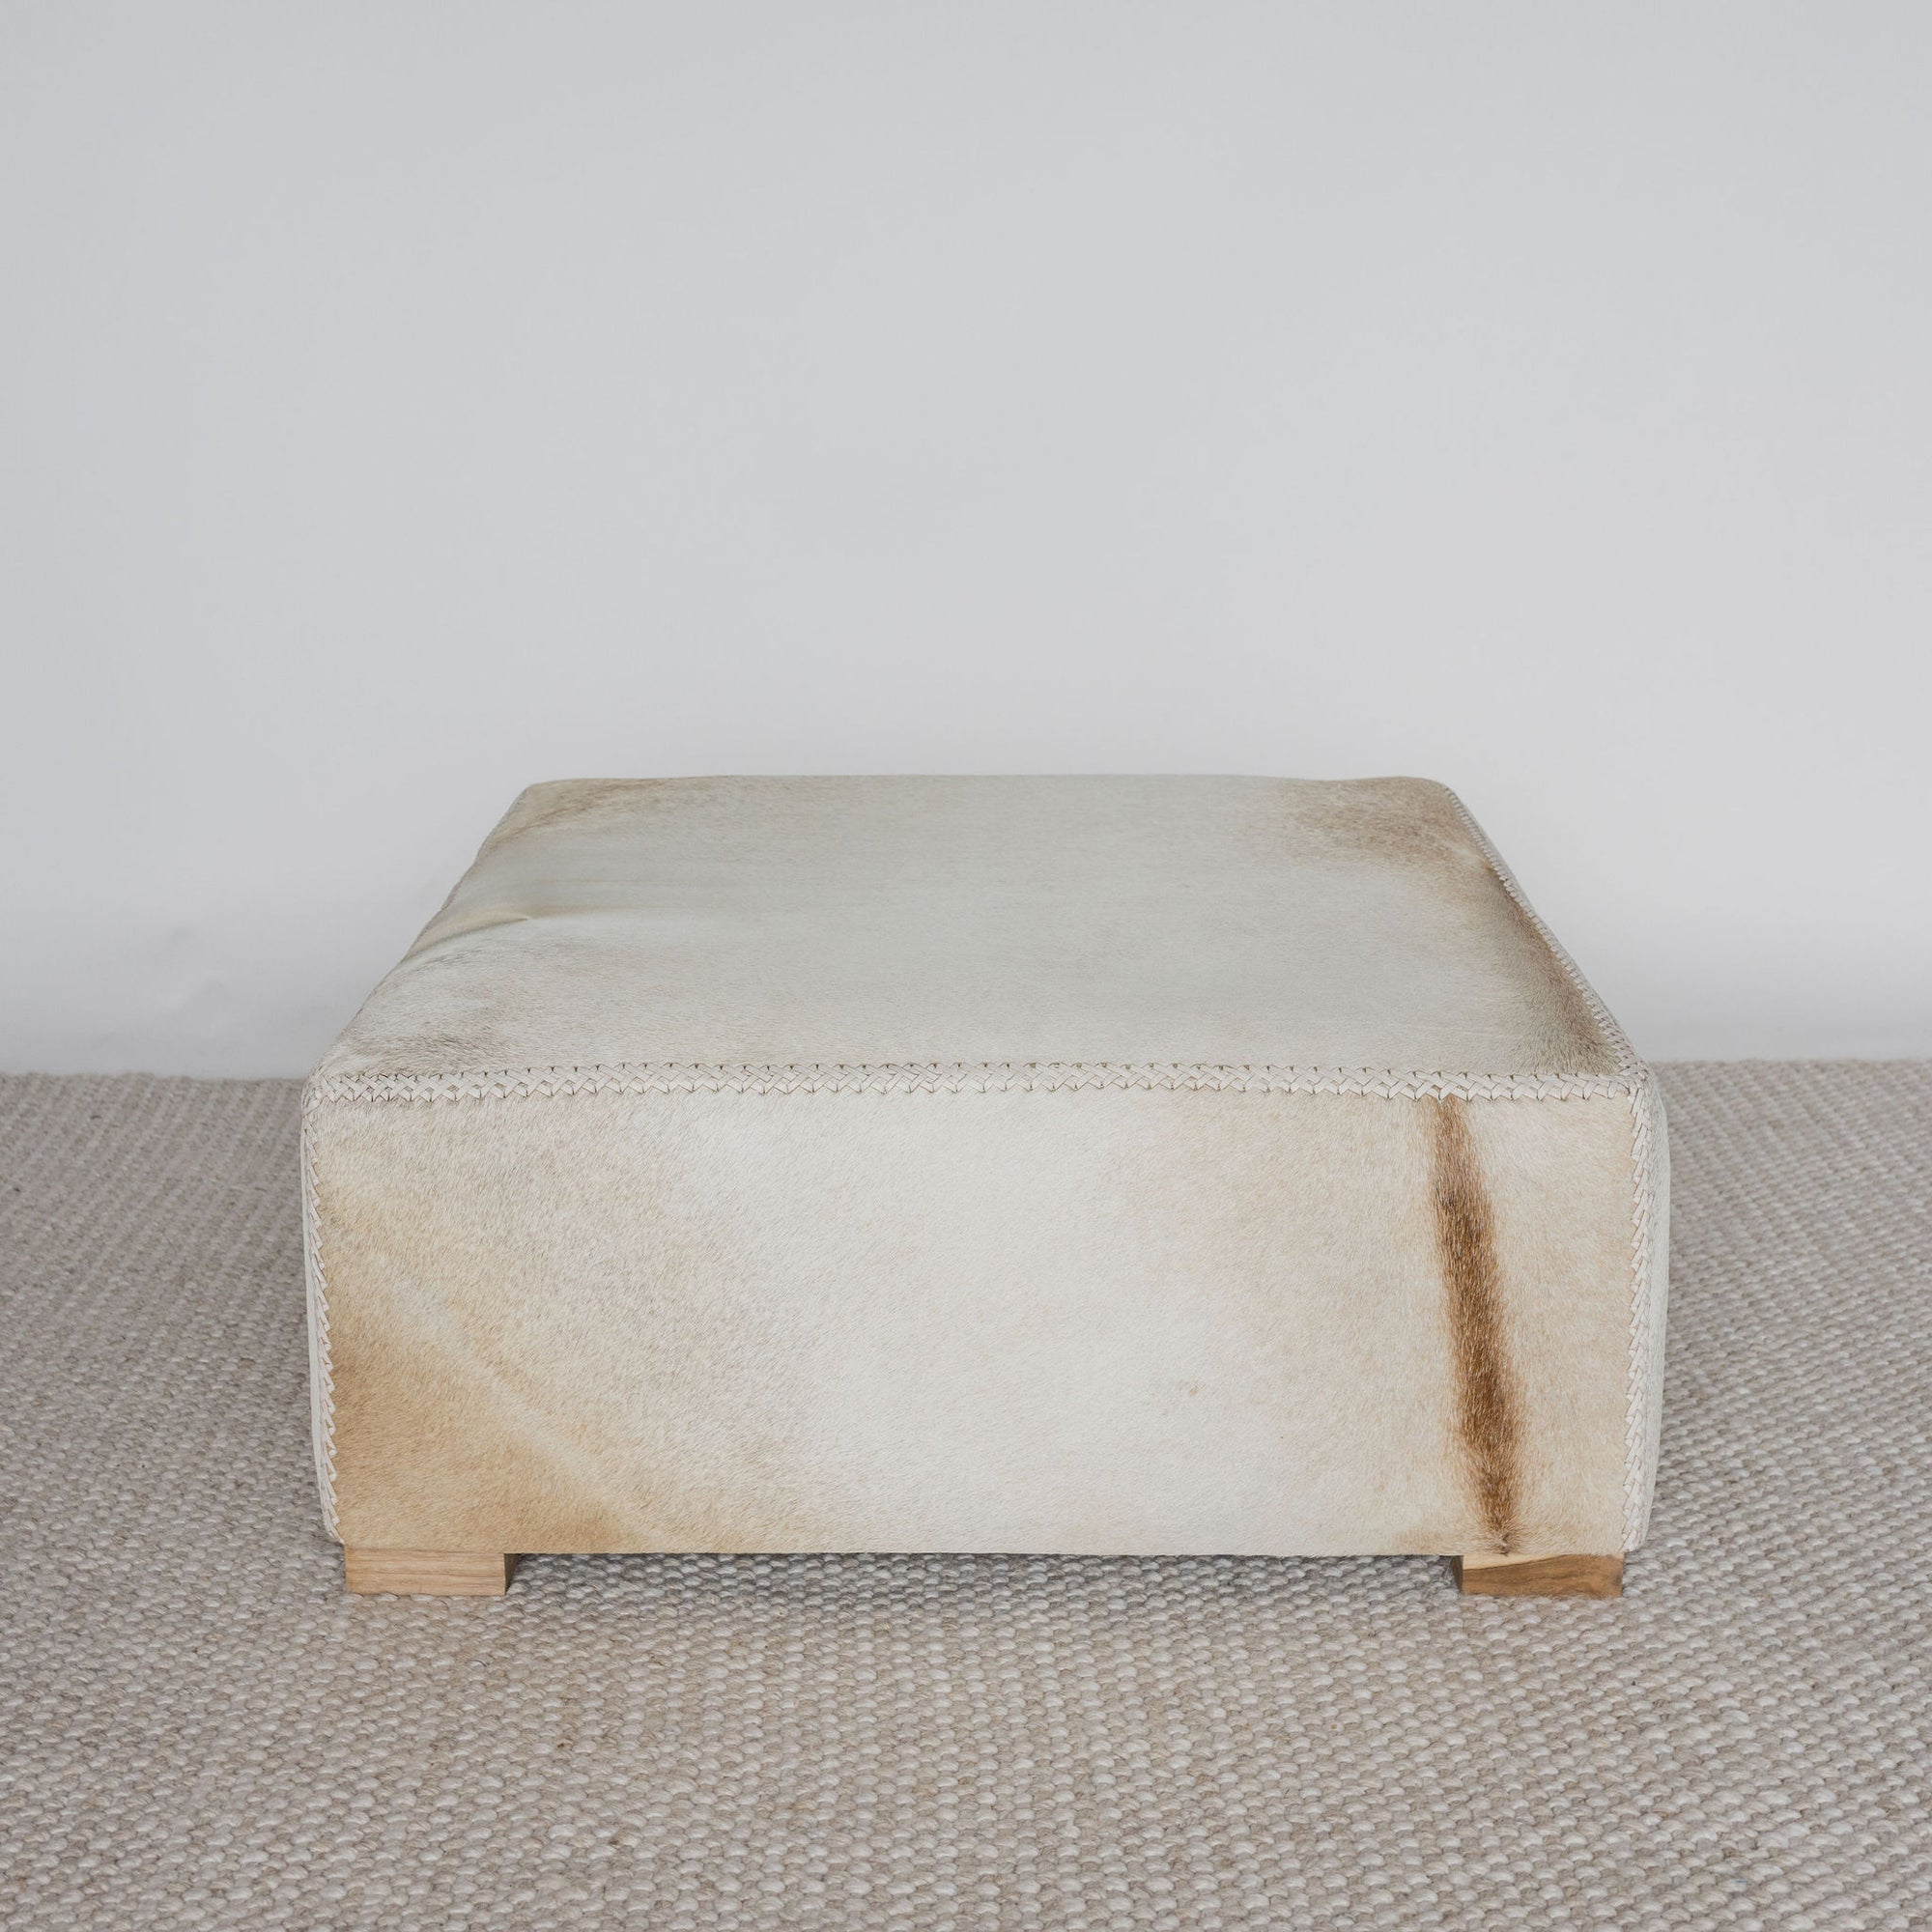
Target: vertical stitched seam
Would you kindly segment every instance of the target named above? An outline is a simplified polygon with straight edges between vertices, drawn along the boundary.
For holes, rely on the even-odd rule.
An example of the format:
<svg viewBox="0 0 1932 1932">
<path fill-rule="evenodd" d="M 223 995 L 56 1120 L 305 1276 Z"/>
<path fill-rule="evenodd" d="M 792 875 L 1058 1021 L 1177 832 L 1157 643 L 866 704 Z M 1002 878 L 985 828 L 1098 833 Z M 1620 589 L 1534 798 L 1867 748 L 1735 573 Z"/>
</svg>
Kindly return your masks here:
<svg viewBox="0 0 1932 1932">
<path fill-rule="evenodd" d="M 332 1362 L 327 1302 L 327 1284 L 321 1250 L 322 1227 L 312 1131 L 317 1106 L 310 1091 L 305 1090 L 301 1107 L 300 1154 L 303 1200 L 304 1269 L 308 1308 L 312 1443 L 325 1523 L 330 1534 L 339 1538 L 335 1492 L 335 1433 Z"/>
<path fill-rule="evenodd" d="M 1630 1337 L 1627 1378 L 1624 1532 L 1625 1548 L 1635 1548 L 1643 1533 L 1646 1512 L 1649 1385 L 1652 1367 L 1650 1334 L 1653 1290 L 1652 1223 L 1655 1202 L 1655 1133 L 1654 1076 L 1649 1075 L 1633 1095 L 1633 1243 Z"/>
</svg>

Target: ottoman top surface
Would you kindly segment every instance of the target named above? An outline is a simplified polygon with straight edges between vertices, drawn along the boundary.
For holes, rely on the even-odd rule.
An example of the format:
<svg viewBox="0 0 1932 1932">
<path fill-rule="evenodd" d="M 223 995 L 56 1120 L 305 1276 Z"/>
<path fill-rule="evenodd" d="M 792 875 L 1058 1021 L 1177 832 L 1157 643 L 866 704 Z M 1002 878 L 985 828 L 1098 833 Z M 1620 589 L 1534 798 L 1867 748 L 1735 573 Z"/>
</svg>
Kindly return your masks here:
<svg viewBox="0 0 1932 1932">
<path fill-rule="evenodd" d="M 1263 778 L 725 778 L 544 782 L 522 793 L 443 907 L 324 1060 L 319 1074 L 348 1079 L 658 1064 L 776 1066 L 1124 1063 L 1498 1075 L 1623 1076 L 1633 1064 L 1627 1044 L 1504 880 L 1450 791 L 1415 778 L 1320 782 Z"/>
</svg>

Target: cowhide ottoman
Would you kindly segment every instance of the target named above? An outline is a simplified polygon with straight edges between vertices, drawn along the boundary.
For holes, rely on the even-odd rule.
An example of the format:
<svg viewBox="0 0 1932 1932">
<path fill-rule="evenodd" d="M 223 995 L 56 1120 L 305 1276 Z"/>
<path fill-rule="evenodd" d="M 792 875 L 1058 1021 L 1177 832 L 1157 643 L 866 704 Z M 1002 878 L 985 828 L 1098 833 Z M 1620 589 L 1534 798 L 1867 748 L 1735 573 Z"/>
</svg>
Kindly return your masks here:
<svg viewBox="0 0 1932 1932">
<path fill-rule="evenodd" d="M 1464 1590 L 1609 1595 L 1645 1529 L 1657 1437 L 1664 1300 L 1665 1136 L 1655 1083 L 1450 791 L 1415 779 L 1318 782 L 1229 778 L 721 779 L 540 783 L 521 795 L 446 903 L 326 1057 L 304 1095 L 304 1175 L 316 1445 L 324 1508 L 356 1591 L 499 1593 L 518 1551 L 861 1551 L 1457 1555 Z"/>
</svg>

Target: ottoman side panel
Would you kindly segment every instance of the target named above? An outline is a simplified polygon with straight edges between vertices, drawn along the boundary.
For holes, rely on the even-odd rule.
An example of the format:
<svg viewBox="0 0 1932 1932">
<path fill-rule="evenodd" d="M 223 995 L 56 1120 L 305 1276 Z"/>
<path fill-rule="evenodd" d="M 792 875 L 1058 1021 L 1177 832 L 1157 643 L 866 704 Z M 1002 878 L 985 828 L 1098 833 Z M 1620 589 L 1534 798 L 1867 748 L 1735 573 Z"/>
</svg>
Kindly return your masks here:
<svg viewBox="0 0 1932 1932">
<path fill-rule="evenodd" d="M 577 1446 L 572 1395 L 581 1368 L 568 1357 L 543 1321 L 547 1294 L 572 1302 L 570 1218 L 581 1213 L 607 1231 L 626 1228 L 638 1206 L 618 1193 L 585 1202 L 582 1189 L 555 1184 L 574 1160 L 571 1135 L 541 1132 L 558 1123 L 552 1109 L 512 1110 L 519 1122 L 541 1130 L 519 1146 L 520 1172 L 509 1176 L 469 1159 L 460 1118 L 480 1106 L 314 1097 L 305 1098 L 302 1144 L 316 1459 L 326 1522 L 340 1542 L 372 1548 L 593 1549 L 614 1548 L 623 1517 L 605 1505 L 598 1459 Z M 621 1351 L 626 1338 L 616 1332 L 593 1338 Z"/>
<path fill-rule="evenodd" d="M 1450 1311 L 1451 1369 L 1459 1403 L 1458 1447 L 1477 1507 L 1477 1535 L 1466 1553 L 1615 1553 L 1630 1544 L 1634 1486 L 1641 1480 L 1641 1422 L 1648 1397 L 1648 1228 L 1638 1228 L 1642 1162 L 1633 1095 L 1512 1102 L 1428 1101 L 1444 1297 Z"/>
<path fill-rule="evenodd" d="M 348 1101 L 310 1108 L 312 1218 L 322 1284 L 327 1449 L 339 1532 L 353 1545 L 518 1549 L 970 1549 L 1305 1554 L 1619 1547 L 1624 1501 L 1632 1298 L 1631 1112 L 1627 1095 L 1565 1101 L 1123 1085 L 830 1091 L 575 1089 L 542 1095 Z M 1506 1383 L 1504 1462 L 1472 1451 L 1491 1372 Z"/>
</svg>

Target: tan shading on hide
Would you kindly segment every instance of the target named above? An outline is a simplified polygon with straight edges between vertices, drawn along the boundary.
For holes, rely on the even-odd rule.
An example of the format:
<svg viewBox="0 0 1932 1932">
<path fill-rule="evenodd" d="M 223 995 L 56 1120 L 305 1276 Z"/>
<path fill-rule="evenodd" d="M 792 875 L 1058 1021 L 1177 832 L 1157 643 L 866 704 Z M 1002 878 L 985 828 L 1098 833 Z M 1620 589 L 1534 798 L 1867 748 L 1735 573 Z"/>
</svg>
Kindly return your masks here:
<svg viewBox="0 0 1932 1932">
<path fill-rule="evenodd" d="M 1510 1355 L 1492 1209 L 1465 1113 L 1470 1103 L 1454 1097 L 1426 1102 L 1433 1121 L 1433 1180 L 1438 1243 L 1458 1389 L 1458 1412 L 1463 1447 L 1470 1467 L 1480 1523 L 1486 1540 L 1498 1553 L 1509 1550 L 1519 1512 L 1519 1449 L 1521 1399 Z"/>
</svg>

